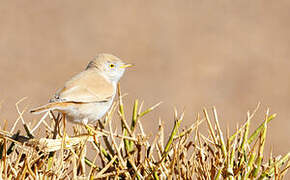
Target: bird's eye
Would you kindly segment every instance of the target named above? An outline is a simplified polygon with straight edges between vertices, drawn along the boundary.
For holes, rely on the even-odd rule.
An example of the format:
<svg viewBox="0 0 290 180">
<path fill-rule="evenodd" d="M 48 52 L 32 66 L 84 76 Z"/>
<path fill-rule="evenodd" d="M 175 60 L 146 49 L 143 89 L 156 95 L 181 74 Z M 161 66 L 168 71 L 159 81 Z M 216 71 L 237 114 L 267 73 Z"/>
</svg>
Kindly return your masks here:
<svg viewBox="0 0 290 180">
<path fill-rule="evenodd" d="M 114 64 L 110 64 L 110 67 L 113 68 L 116 66 Z"/>
</svg>

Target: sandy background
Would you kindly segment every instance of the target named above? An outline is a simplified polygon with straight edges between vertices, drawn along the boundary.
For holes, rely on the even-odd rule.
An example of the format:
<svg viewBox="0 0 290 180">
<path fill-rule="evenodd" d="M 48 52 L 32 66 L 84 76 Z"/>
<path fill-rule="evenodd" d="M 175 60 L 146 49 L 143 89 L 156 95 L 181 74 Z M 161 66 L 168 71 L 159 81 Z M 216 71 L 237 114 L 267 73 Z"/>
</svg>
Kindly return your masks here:
<svg viewBox="0 0 290 180">
<path fill-rule="evenodd" d="M 157 131 L 158 116 L 166 122 L 167 132 L 173 124 L 173 105 L 180 110 L 186 107 L 186 118 L 183 125 L 192 123 L 197 112 L 201 112 L 202 107 L 217 107 L 223 129 L 229 128 L 234 129 L 237 124 L 242 124 L 245 120 L 247 110 L 254 108 L 259 101 L 263 103 L 257 117 L 253 120 L 253 125 L 258 124 L 262 121 L 267 107 L 278 115 L 269 128 L 267 148 L 273 147 L 275 154 L 288 152 L 290 148 L 289 132 L 290 124 L 290 85 L 289 81 L 290 73 L 290 24 L 289 17 L 290 1 L 252 1 L 248 0 L 236 1 L 183 0 L 153 1 L 50 1 L 25 1 L 19 2 L 1 1 L 0 13 L 0 98 L 3 102 L 0 114 L 1 126 L 5 119 L 12 123 L 17 117 L 14 104 L 25 95 L 29 98 L 21 105 L 26 105 L 30 108 L 47 102 L 49 97 L 70 77 L 84 68 L 89 60 L 98 52 L 110 52 L 137 66 L 127 71 L 121 82 L 123 91 L 129 94 L 125 100 L 127 105 L 131 105 L 136 97 L 145 100 L 145 108 L 160 101 L 164 102 L 159 109 L 143 120 L 147 131 Z M 38 118 L 27 113 L 24 116 L 27 122 Z"/>
</svg>

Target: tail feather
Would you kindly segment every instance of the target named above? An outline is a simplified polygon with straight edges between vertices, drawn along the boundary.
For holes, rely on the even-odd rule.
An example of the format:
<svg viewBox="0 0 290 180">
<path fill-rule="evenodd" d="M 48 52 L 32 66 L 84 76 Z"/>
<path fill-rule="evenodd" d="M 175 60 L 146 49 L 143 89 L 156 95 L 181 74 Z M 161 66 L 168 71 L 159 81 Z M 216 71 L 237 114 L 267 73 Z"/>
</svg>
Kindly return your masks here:
<svg viewBox="0 0 290 180">
<path fill-rule="evenodd" d="M 70 102 L 52 102 L 54 103 L 50 103 L 36 108 L 30 110 L 30 113 L 37 114 L 38 114 L 52 110 L 58 109 L 62 109 L 68 106 L 74 104 Z"/>
</svg>

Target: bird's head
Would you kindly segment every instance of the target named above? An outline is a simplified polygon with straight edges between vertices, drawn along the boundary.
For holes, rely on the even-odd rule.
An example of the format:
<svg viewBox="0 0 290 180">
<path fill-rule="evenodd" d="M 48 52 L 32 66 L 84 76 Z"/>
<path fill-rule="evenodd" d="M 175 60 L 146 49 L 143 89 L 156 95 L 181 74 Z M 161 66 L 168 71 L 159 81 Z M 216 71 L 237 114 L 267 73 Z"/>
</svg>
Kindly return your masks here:
<svg viewBox="0 0 290 180">
<path fill-rule="evenodd" d="M 114 82 L 118 82 L 124 73 L 126 68 L 132 66 L 132 64 L 127 64 L 122 61 L 122 60 L 115 56 L 114 55 L 102 53 L 103 54 L 99 54 L 91 61 L 90 61 L 86 69 L 91 69 L 93 68 L 97 70 L 106 78 Z"/>
</svg>

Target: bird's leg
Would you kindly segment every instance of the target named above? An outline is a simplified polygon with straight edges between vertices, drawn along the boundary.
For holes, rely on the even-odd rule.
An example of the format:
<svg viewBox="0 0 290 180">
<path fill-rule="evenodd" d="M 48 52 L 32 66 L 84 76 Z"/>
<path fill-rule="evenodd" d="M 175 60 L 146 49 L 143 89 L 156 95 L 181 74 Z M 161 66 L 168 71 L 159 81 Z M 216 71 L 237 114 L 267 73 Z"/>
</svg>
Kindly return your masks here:
<svg viewBox="0 0 290 180">
<path fill-rule="evenodd" d="M 57 118 L 52 111 L 49 111 L 49 112 L 53 119 L 55 123 L 53 134 L 53 135 L 52 139 L 56 139 L 58 133 L 60 136 L 59 127 L 60 117 L 60 113 L 57 114 Z"/>
</svg>

